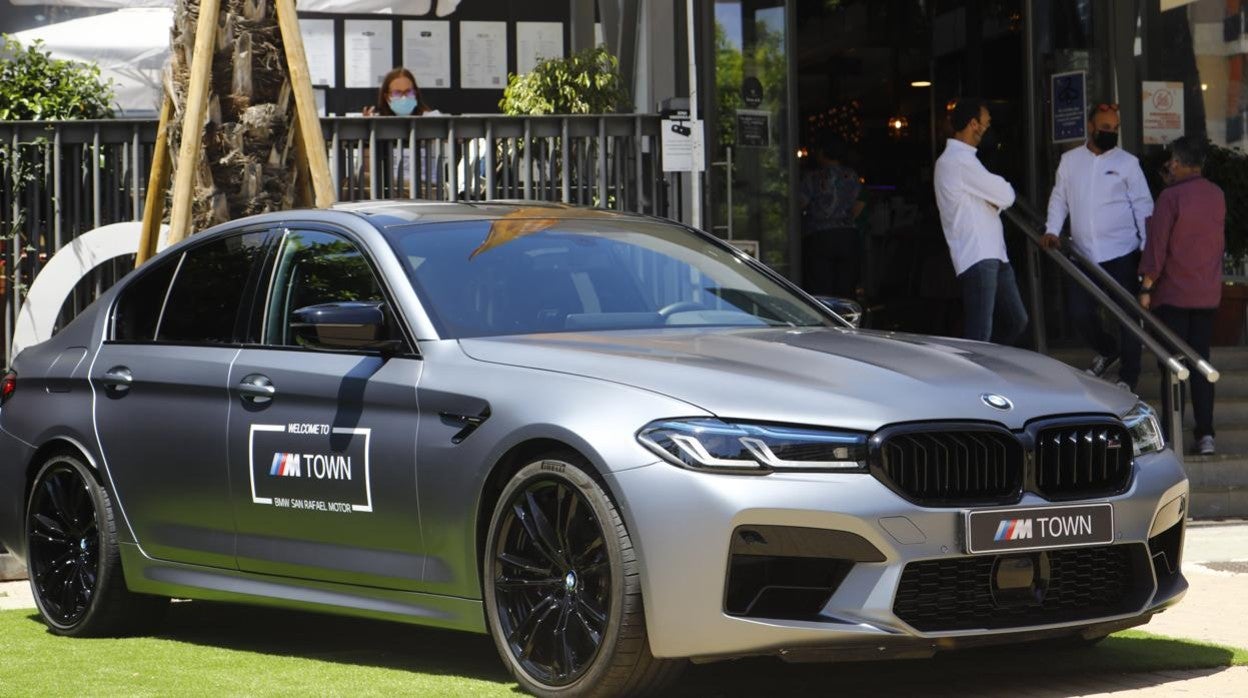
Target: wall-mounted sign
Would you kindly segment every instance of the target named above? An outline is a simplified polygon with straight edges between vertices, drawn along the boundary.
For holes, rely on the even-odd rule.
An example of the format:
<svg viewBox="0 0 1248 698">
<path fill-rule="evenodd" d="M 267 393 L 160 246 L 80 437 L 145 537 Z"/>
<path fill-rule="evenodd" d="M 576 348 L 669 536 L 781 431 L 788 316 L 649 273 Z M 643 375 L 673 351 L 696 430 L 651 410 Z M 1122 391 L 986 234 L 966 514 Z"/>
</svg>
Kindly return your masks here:
<svg viewBox="0 0 1248 698">
<path fill-rule="evenodd" d="M 1144 144 L 1155 144 L 1166 145 L 1184 134 L 1184 86 L 1182 82 L 1143 81 L 1142 86 L 1142 107 L 1143 139 Z"/>
<path fill-rule="evenodd" d="M 383 78 L 394 66 L 392 47 L 392 22 L 388 20 L 345 20 L 344 25 L 344 55 L 346 88 L 379 88 Z"/>
<path fill-rule="evenodd" d="M 1057 143 L 1082 141 L 1086 138 L 1087 100 L 1085 71 L 1074 71 L 1052 75 L 1051 80 L 1051 102 L 1052 142 Z"/>
<path fill-rule="evenodd" d="M 763 110 L 754 110 L 738 109 L 736 113 L 736 146 L 741 147 L 748 147 L 765 148 L 770 147 L 770 112 Z"/>
<path fill-rule="evenodd" d="M 464 21 L 459 24 L 460 34 L 460 87 L 467 89 L 505 89 L 507 80 L 507 23 L 490 21 Z"/>
<path fill-rule="evenodd" d="M 403 65 L 409 67 L 421 88 L 447 89 L 451 87 L 451 55 L 450 22 L 435 20 L 410 20 L 402 22 L 403 40 Z"/>
<path fill-rule="evenodd" d="M 764 94 L 762 85 L 758 78 L 753 76 L 748 76 L 743 79 L 741 93 L 742 99 L 745 105 L 750 108 L 758 108 L 762 103 Z"/>
<path fill-rule="evenodd" d="M 556 59 L 564 57 L 563 42 L 563 22 L 516 22 L 517 43 L 516 48 L 516 57 L 517 73 L 522 74 L 529 72 L 543 59 Z"/>
<path fill-rule="evenodd" d="M 666 119 L 661 122 L 661 169 L 666 172 L 676 171 L 681 172 L 704 171 L 705 161 L 703 143 L 703 122 L 684 119 Z"/>
</svg>

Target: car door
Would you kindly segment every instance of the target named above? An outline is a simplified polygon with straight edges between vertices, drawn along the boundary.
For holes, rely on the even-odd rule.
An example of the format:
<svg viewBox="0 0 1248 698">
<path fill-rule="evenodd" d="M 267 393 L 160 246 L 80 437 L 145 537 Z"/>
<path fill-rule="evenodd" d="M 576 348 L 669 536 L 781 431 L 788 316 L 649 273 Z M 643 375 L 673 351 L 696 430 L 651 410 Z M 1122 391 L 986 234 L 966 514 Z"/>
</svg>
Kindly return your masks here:
<svg viewBox="0 0 1248 698">
<path fill-rule="evenodd" d="M 227 384 L 230 363 L 239 352 L 239 322 L 249 301 L 264 258 L 267 232 L 255 231 L 215 237 L 174 256 L 155 261 L 121 291 L 115 310 L 111 330 L 91 364 L 89 375 L 94 394 L 93 410 L 99 444 L 115 496 L 137 541 L 148 554 L 160 559 L 226 568 L 235 568 L 233 522 L 225 441 L 229 403 Z"/>
<path fill-rule="evenodd" d="M 237 553 L 241 569 L 255 572 L 398 589 L 419 588 L 423 567 L 416 489 L 417 384 L 423 366 L 391 314 L 376 273 L 358 244 L 342 234 L 321 230 L 289 230 L 278 245 L 258 344 L 244 347 L 231 369 L 230 456 L 238 534 Z M 300 331 L 299 310 L 327 304 L 373 305 L 386 311 L 389 350 L 321 344 Z"/>
</svg>

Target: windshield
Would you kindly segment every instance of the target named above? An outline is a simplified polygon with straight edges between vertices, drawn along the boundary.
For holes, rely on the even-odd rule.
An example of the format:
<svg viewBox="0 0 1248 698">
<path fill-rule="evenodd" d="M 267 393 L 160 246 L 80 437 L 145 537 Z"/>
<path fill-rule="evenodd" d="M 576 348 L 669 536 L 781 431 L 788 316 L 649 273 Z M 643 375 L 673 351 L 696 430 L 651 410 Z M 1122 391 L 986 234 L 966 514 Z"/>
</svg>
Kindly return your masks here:
<svg viewBox="0 0 1248 698">
<path fill-rule="evenodd" d="M 507 216 L 502 219 L 407 225 L 387 228 L 385 233 L 405 265 L 413 286 L 443 336 L 459 338 L 574 331 L 704 326 L 755 327 L 825 326 L 833 321 L 802 299 L 730 253 L 684 229 L 664 223 L 613 218 L 545 219 Z"/>
</svg>

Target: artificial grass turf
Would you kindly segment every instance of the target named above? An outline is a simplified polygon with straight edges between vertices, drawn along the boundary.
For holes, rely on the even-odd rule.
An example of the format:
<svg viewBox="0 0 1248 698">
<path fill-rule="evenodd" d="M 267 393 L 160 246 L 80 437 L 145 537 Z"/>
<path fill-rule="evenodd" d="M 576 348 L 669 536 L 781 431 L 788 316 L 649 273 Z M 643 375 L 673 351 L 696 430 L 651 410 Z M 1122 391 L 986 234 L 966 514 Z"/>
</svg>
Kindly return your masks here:
<svg viewBox="0 0 1248 698">
<path fill-rule="evenodd" d="M 32 610 L 0 612 L 0 696 L 85 695 L 359 695 L 374 694 L 430 696 L 515 695 L 517 691 L 488 637 L 400 624 L 205 602 L 175 603 L 157 636 L 115 639 L 70 639 L 51 635 Z M 1128 630 L 1092 648 L 1059 649 L 1007 647 L 941 655 L 934 659 L 843 664 L 790 665 L 770 658 L 691 666 L 672 690 L 673 695 L 725 696 L 746 695 L 827 695 L 834 685 L 841 694 L 886 695 L 914 692 L 916 685 L 984 687 L 1043 686 L 1055 677 L 1223 667 L 1248 664 L 1248 652 Z"/>
</svg>

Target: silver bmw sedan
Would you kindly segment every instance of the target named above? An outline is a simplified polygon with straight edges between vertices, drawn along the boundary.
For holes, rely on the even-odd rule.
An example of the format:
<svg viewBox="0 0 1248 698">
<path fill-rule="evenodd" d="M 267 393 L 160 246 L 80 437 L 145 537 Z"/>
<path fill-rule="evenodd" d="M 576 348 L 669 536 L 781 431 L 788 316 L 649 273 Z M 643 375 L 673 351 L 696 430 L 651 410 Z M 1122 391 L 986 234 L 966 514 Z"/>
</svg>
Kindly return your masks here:
<svg viewBox="0 0 1248 698">
<path fill-rule="evenodd" d="M 980 342 L 859 330 L 773 272 L 709 235 L 658 219 L 545 204 L 446 204 L 395 202 L 266 215 L 219 226 L 170 248 L 119 283 L 53 338 L 18 354 L 0 392 L 0 544 L 28 562 L 38 608 L 52 632 L 75 637 L 144 632 L 158 620 L 170 597 L 225 600 L 355 615 L 488 633 L 521 687 L 539 695 L 619 695 L 655 690 L 687 663 L 760 655 L 820 661 L 917 656 L 973 645 L 1035 641 L 1088 642 L 1144 622 L 1182 597 L 1187 585 L 1179 567 L 1188 487 L 1181 462 L 1162 440 L 1155 414 L 1131 394 L 1035 353 Z"/>
</svg>

